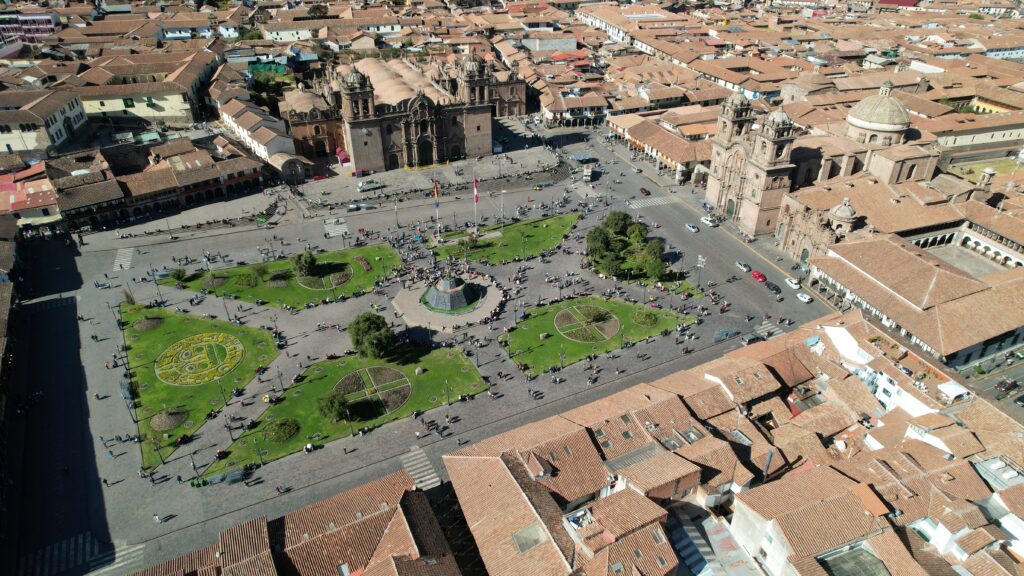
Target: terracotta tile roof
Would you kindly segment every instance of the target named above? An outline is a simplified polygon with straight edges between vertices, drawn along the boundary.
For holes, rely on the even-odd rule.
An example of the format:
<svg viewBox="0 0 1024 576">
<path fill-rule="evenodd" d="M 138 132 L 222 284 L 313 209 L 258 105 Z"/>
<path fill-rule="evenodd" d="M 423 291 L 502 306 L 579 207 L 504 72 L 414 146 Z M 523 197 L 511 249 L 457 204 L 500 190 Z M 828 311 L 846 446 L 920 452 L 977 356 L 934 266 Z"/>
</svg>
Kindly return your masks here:
<svg viewBox="0 0 1024 576">
<path fill-rule="evenodd" d="M 238 524 L 222 531 L 219 536 L 220 552 L 224 566 L 228 567 L 251 558 L 269 550 L 269 537 L 267 527 L 267 518 L 261 516 Z"/>
<path fill-rule="evenodd" d="M 678 488 L 680 492 L 697 484 L 699 480 L 701 471 L 699 467 L 676 454 L 672 452 L 659 449 L 647 458 L 618 470 L 619 475 L 629 480 L 630 484 L 645 493 L 669 483 L 679 482 Z"/>
<path fill-rule="evenodd" d="M 696 417 L 702 420 L 707 420 L 713 417 L 727 412 L 733 409 L 735 405 L 722 386 L 715 383 L 709 382 L 710 386 L 704 390 L 685 397 L 684 401 L 688 407 L 692 410 Z"/>
<path fill-rule="evenodd" d="M 561 417 L 577 424 L 585 426 L 600 421 L 615 418 L 628 411 L 637 410 L 656 402 L 670 398 L 672 394 L 645 384 L 640 384 L 577 408 L 562 413 Z"/>
<path fill-rule="evenodd" d="M 667 516 L 667 512 L 649 499 L 638 492 L 627 488 L 595 501 L 590 508 L 593 517 L 612 537 L 612 541 L 617 540 L 645 526 L 664 520 Z"/>
<path fill-rule="evenodd" d="M 712 437 L 706 437 L 691 445 L 684 446 L 674 452 L 698 466 L 701 471 L 700 484 L 708 487 L 715 488 L 724 483 L 733 481 L 738 468 L 742 467 L 731 443 Z"/>
<path fill-rule="evenodd" d="M 999 499 L 1007 510 L 1021 517 L 1024 517 L 1024 484 L 1020 484 L 1001 490 L 997 493 Z"/>
<path fill-rule="evenodd" d="M 504 462 L 500 457 L 469 457 L 451 454 L 444 456 L 444 462 L 462 510 L 488 572 L 492 574 L 508 574 L 567 575 L 571 568 L 554 541 L 554 537 Z"/>
<path fill-rule="evenodd" d="M 781 384 L 764 364 L 750 358 L 742 357 L 723 357 L 704 364 L 700 368 L 708 378 L 712 378 L 722 383 L 735 403 L 745 403 L 777 391 L 781 388 Z"/>
<path fill-rule="evenodd" d="M 807 472 L 787 475 L 780 481 L 771 482 L 737 495 L 737 500 L 742 502 L 764 519 L 769 520 L 791 512 L 815 502 L 826 500 L 850 489 L 854 482 L 830 467 L 819 467 Z"/>
<path fill-rule="evenodd" d="M 533 474 L 533 465 L 539 464 L 549 471 L 542 477 L 534 478 L 567 503 L 597 492 L 605 485 L 605 478 L 608 472 L 588 432 L 582 428 L 578 428 L 573 432 L 556 437 L 547 442 L 531 447 L 528 451 L 520 452 L 520 457 Z"/>
</svg>

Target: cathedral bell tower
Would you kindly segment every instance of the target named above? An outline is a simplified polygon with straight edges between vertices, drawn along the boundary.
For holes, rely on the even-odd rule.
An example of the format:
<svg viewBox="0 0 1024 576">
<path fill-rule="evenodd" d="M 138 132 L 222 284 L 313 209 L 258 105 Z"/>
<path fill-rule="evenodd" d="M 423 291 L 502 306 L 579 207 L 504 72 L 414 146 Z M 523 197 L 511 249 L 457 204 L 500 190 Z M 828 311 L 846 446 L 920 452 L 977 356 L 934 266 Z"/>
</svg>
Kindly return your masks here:
<svg viewBox="0 0 1024 576">
<path fill-rule="evenodd" d="M 746 136 L 753 119 L 751 107 L 748 99 L 740 93 L 733 93 L 723 104 L 719 115 L 716 137 L 726 143 L 742 139 Z"/>
<path fill-rule="evenodd" d="M 490 70 L 478 56 L 471 55 L 464 60 L 458 81 L 459 88 L 458 97 L 464 104 L 486 104 L 490 102 Z"/>
<path fill-rule="evenodd" d="M 350 120 L 371 118 L 375 116 L 374 88 L 365 75 L 354 70 L 344 76 L 342 84 L 342 112 L 345 119 Z"/>
</svg>

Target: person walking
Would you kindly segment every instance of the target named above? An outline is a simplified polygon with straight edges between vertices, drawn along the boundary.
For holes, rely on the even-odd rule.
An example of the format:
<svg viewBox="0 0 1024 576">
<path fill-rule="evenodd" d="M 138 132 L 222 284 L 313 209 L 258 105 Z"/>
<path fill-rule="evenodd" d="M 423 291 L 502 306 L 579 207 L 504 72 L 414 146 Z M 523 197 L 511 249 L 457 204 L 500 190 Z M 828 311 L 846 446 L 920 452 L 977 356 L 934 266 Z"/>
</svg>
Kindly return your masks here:
<svg viewBox="0 0 1024 576">
<path fill-rule="evenodd" d="M 107 452 L 109 456 L 109 457 L 114 458 L 114 454 L 112 450 L 108 450 Z"/>
<path fill-rule="evenodd" d="M 109 484 L 107 479 L 105 478 L 101 478 L 101 480 L 103 484 L 105 487 L 109 487 Z"/>
<path fill-rule="evenodd" d="M 153 517 L 155 522 L 158 523 L 162 523 L 162 519 L 159 514 L 154 514 Z"/>
</svg>

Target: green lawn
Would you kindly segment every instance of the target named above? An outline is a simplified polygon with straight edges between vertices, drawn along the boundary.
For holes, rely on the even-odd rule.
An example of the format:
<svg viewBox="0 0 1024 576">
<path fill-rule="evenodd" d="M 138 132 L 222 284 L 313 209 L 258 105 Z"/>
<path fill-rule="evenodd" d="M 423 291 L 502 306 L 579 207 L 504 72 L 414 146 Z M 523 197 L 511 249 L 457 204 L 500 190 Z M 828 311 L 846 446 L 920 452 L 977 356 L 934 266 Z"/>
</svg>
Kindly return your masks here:
<svg viewBox="0 0 1024 576">
<path fill-rule="evenodd" d="M 400 265 L 400 259 L 397 253 L 387 245 L 377 244 L 327 253 L 317 254 L 317 275 L 309 277 L 297 277 L 290 259 L 266 262 L 267 273 L 262 280 L 252 270 L 252 264 L 230 268 L 216 269 L 186 278 L 183 284 L 185 288 L 195 291 L 205 289 L 218 295 L 230 294 L 249 302 L 261 300 L 277 306 L 289 305 L 295 307 L 337 296 L 352 296 L 355 292 L 371 290 L 376 281 L 384 278 Z M 176 285 L 176 280 L 165 279 L 160 282 L 166 285 Z M 365 271 L 358 257 L 364 258 L 370 269 Z"/>
<path fill-rule="evenodd" d="M 950 172 L 975 183 L 979 181 L 984 169 L 991 167 L 999 176 L 1012 174 L 1017 166 L 1015 158 L 1011 157 L 1003 158 L 953 166 L 949 167 Z M 1019 168 L 1017 171 L 1023 173 Z"/>
<path fill-rule="evenodd" d="M 352 384 L 342 388 L 346 393 L 353 419 L 352 426 L 356 433 L 363 427 L 376 427 L 387 422 L 407 417 L 414 411 L 423 411 L 446 404 L 446 381 L 449 397 L 455 402 L 460 395 L 475 395 L 488 389 L 475 367 L 458 349 L 435 349 L 423 355 L 420 348 L 403 347 L 395 358 L 386 359 L 370 359 L 354 356 L 316 363 L 306 370 L 302 382 L 291 386 L 283 395 L 281 402 L 271 407 L 262 415 L 256 428 L 246 433 L 229 448 L 230 456 L 206 470 L 206 476 L 251 463 L 258 463 L 257 446 L 262 452 L 264 463 L 298 451 L 307 443 L 328 442 L 350 435 L 349 421 L 332 422 L 317 411 L 317 400 L 328 393 L 344 379 Z M 297 433 L 289 439 L 279 442 L 271 442 L 264 438 L 263 430 L 267 423 L 286 418 L 296 420 L 300 425 Z M 318 441 L 309 438 L 316 433 L 322 434 Z M 381 395 L 390 400 L 391 406 L 382 401 Z M 416 375 L 416 368 L 423 368 L 422 374 Z"/>
<path fill-rule="evenodd" d="M 157 376 L 158 359 L 178 342 L 200 334 L 225 334 L 236 338 L 242 350 L 233 368 L 219 374 L 219 381 L 228 400 L 233 388 L 244 387 L 254 378 L 257 366 L 269 364 L 279 354 L 268 332 L 219 321 L 213 321 L 163 310 L 124 304 L 121 308 L 130 365 L 137 394 L 136 398 L 139 432 L 143 440 L 142 446 L 143 466 L 150 468 L 161 464 L 151 439 L 161 443 L 160 451 L 165 459 L 175 450 L 170 442 L 184 434 L 193 434 L 205 421 L 205 416 L 209 411 L 222 408 L 224 400 L 215 376 L 195 376 L 202 383 L 181 385 L 171 384 Z M 213 365 L 232 359 L 224 345 L 199 342 L 195 346 L 184 347 L 183 352 L 193 354 L 192 366 L 200 369 L 206 366 L 197 357 L 206 356 Z M 190 377 L 187 372 L 174 373 L 172 368 L 189 364 L 180 360 L 173 360 L 158 367 L 165 379 L 182 382 Z M 153 431 L 153 418 L 164 411 L 178 413 L 161 430 Z"/>
<path fill-rule="evenodd" d="M 479 240 L 476 246 L 468 251 L 469 260 L 497 263 L 523 257 L 524 253 L 527 258 L 538 255 L 557 246 L 570 231 L 580 217 L 578 213 L 570 213 L 505 225 L 500 237 Z M 435 252 L 441 258 L 453 257 L 461 259 L 467 256 L 463 245 L 456 242 L 466 236 L 466 231 L 458 231 L 443 235 L 443 239 L 454 242 L 433 248 Z M 499 225 L 479 229 L 481 235 L 502 229 Z"/>
<path fill-rule="evenodd" d="M 568 366 L 591 354 L 599 354 L 620 348 L 623 342 L 634 342 L 659 334 L 665 330 L 674 330 L 678 323 L 689 324 L 695 321 L 693 317 L 613 299 L 608 301 L 597 297 L 584 297 L 564 301 L 556 304 L 529 309 L 525 320 L 521 321 L 511 333 L 512 359 L 525 367 L 526 372 L 536 375 L 560 364 L 560 354 L 565 354 L 564 365 Z M 594 309 L 600 309 L 611 315 L 599 322 L 592 322 Z M 541 334 L 548 334 L 547 338 L 541 339 Z"/>
</svg>

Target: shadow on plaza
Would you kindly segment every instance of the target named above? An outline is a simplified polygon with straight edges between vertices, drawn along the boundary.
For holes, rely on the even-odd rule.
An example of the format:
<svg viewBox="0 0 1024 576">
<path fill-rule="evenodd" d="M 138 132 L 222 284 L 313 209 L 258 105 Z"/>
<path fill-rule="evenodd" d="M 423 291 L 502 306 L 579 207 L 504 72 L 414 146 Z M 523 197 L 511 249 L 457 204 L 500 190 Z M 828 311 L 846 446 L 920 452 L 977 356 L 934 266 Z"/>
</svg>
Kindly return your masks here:
<svg viewBox="0 0 1024 576">
<path fill-rule="evenodd" d="M 117 418 L 119 397 L 110 394 L 109 383 L 87 382 L 81 357 L 115 348 L 114 342 L 91 343 L 89 335 L 103 323 L 111 334 L 113 319 L 89 318 L 79 322 L 79 305 L 73 296 L 41 300 L 23 306 L 17 311 L 18 321 L 14 335 L 17 351 L 12 389 L 23 414 L 14 424 L 22 427 L 24 439 L 21 463 L 18 521 L 10 524 L 22 568 L 31 573 L 44 567 L 30 564 L 40 562 L 46 554 L 68 554 L 60 560 L 69 564 L 67 574 L 88 572 L 90 556 L 85 549 L 70 550 L 69 542 L 98 542 L 101 553 L 109 550 L 111 537 L 105 521 L 106 490 L 113 494 L 124 489 L 121 476 L 100 477 L 97 458 L 118 459 L 136 447 L 107 439 L 106 444 L 95 440 L 89 425 L 90 419 Z M 58 242 L 38 240 L 27 242 L 23 256 L 29 264 L 29 280 L 39 293 L 51 294 L 72 290 L 81 282 L 72 260 L 76 251 Z M 96 402 L 97 414 L 91 414 L 87 398 L 97 394 L 102 398 Z M 112 486 L 103 488 L 103 479 Z"/>
<path fill-rule="evenodd" d="M 74 261 L 80 254 L 78 247 L 73 244 L 69 246 L 58 240 L 53 239 L 29 238 L 22 243 L 22 253 L 19 258 L 23 265 L 21 268 L 26 281 L 18 288 L 24 299 L 34 299 L 56 294 L 75 291 L 81 288 L 83 281 Z"/>
</svg>

